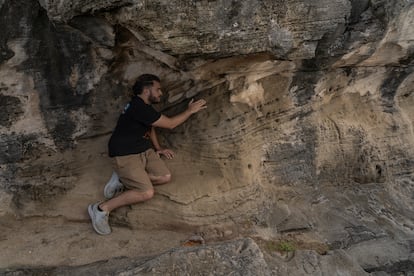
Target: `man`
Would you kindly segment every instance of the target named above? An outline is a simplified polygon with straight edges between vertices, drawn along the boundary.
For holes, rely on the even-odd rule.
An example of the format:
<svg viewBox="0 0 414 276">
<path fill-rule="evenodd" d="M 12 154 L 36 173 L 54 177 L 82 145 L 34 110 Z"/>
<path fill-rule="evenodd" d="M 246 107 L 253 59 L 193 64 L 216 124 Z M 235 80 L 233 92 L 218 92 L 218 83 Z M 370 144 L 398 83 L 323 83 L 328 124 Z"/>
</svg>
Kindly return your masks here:
<svg viewBox="0 0 414 276">
<path fill-rule="evenodd" d="M 119 118 L 115 129 L 108 143 L 109 155 L 112 161 L 115 172 L 105 187 L 104 194 L 108 200 L 89 205 L 88 211 L 91 218 L 93 227 L 98 234 L 104 235 L 112 233 L 108 221 L 109 213 L 113 210 L 123 206 L 145 201 L 151 199 L 154 194 L 153 184 L 163 184 L 171 181 L 171 173 L 159 155 L 162 155 L 169 159 L 174 157 L 173 151 L 162 148 L 159 144 L 154 127 L 172 129 L 186 121 L 192 115 L 207 107 L 205 100 L 191 101 L 185 111 L 173 117 L 168 117 L 156 111 L 150 104 L 159 103 L 162 95 L 160 80 L 157 76 L 149 74 L 140 75 L 133 87 L 133 95 L 131 100 L 125 107 Z M 124 188 L 124 192 L 118 194 L 116 193 Z"/>
</svg>

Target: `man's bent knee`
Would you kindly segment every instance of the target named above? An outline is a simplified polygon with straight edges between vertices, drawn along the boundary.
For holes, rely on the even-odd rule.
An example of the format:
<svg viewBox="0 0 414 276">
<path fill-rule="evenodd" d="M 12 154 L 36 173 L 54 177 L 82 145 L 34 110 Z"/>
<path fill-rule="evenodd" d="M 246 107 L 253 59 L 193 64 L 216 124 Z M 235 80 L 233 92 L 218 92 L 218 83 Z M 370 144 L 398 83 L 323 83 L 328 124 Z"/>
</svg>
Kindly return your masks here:
<svg viewBox="0 0 414 276">
<path fill-rule="evenodd" d="M 160 176 L 154 176 L 150 175 L 150 178 L 154 185 L 155 184 L 165 184 L 171 181 L 171 174 L 166 174 L 168 175 Z"/>
<path fill-rule="evenodd" d="M 167 183 L 171 181 L 171 174 L 166 174 L 168 175 L 161 176 L 160 182 L 161 181 L 163 183 Z"/>
<path fill-rule="evenodd" d="M 150 189 L 148 190 L 147 190 L 142 193 L 145 199 L 146 200 L 147 200 L 151 199 L 154 195 L 154 189 Z"/>
</svg>

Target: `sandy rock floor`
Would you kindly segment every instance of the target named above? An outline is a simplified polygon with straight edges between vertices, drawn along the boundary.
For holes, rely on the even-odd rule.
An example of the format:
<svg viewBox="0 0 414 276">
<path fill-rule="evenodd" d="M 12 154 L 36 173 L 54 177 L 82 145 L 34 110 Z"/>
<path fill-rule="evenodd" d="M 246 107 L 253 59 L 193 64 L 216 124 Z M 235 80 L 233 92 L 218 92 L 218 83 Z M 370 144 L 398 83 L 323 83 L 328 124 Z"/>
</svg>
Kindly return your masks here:
<svg viewBox="0 0 414 276">
<path fill-rule="evenodd" d="M 15 221 L 1 222 L 0 229 L 0 239 L 2 247 L 0 254 L 0 268 L 6 268 L 28 266 L 80 265 L 121 256 L 134 257 L 153 255 L 183 244 L 190 234 L 165 231 L 146 231 L 134 230 L 123 227 L 113 227 L 113 234 L 106 236 L 100 236 L 95 233 L 89 220 L 69 222 L 59 217 L 54 218 L 33 218 L 22 221 Z"/>
</svg>

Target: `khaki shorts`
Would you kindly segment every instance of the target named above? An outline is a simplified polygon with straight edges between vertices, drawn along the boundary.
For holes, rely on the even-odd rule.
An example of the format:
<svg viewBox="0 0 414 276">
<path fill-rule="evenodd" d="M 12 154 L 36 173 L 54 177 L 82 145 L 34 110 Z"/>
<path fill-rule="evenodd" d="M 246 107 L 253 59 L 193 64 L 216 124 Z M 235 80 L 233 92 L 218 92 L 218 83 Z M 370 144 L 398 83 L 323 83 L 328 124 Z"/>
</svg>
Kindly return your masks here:
<svg viewBox="0 0 414 276">
<path fill-rule="evenodd" d="M 169 170 L 166 166 L 164 162 L 152 148 L 142 153 L 123 156 L 113 157 L 112 162 L 113 167 L 119 176 L 122 183 L 127 189 L 136 189 L 142 191 L 146 191 L 154 188 L 149 177 L 149 174 L 155 176 L 164 176 L 170 174 Z"/>
</svg>

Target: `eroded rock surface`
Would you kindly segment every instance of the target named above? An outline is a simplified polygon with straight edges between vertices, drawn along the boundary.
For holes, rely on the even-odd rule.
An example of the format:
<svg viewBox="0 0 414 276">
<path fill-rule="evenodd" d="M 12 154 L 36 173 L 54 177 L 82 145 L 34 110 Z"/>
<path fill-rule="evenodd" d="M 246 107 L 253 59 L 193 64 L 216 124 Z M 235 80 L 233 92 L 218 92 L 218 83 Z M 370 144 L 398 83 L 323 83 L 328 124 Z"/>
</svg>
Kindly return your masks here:
<svg viewBox="0 0 414 276">
<path fill-rule="evenodd" d="M 254 241 L 250 239 L 242 239 L 208 246 L 180 248 L 173 249 L 157 256 L 137 259 L 119 258 L 76 267 L 54 267 L 46 268 L 6 270 L 0 271 L 6 275 L 31 275 L 35 274 L 48 275 L 91 275 L 99 271 L 99 275 L 213 275 L 293 275 L 315 275 L 319 274 L 338 275 L 346 271 L 344 275 L 367 275 L 356 262 L 341 252 L 332 251 L 329 255 L 321 256 L 312 251 L 299 251 L 293 262 L 287 263 L 281 259 L 277 259 L 277 266 L 269 267 L 262 252 Z"/>
<path fill-rule="evenodd" d="M 186 236 L 201 235 L 207 243 L 249 237 L 261 240 L 250 255 L 265 273 L 277 275 L 336 274 L 339 269 L 346 275 L 412 273 L 414 269 L 414 124 L 414 65 L 414 1 L 347 1 L 284 1 L 17 1 L 0 1 L 0 138 L 0 239 L 5 248 L 0 255 L 0 267 L 19 274 L 19 267 L 39 267 L 76 266 L 126 256 L 131 263 L 130 273 L 143 267 L 132 260 L 181 246 Z M 115 234 L 100 241 L 90 226 L 86 208 L 89 203 L 102 199 L 102 188 L 112 173 L 105 145 L 136 76 L 149 72 L 161 76 L 166 97 L 157 108 L 169 116 L 183 111 L 190 98 L 206 98 L 209 107 L 172 131 L 160 131 L 162 142 L 176 152 L 176 159 L 166 162 L 174 174 L 172 183 L 156 188 L 157 194 L 151 201 L 118 210 L 110 215 Z M 284 261 L 268 251 L 267 242 L 287 239 L 296 245 L 294 257 Z M 171 255 L 158 255 L 160 273 L 173 272 Z M 182 250 L 178 259 L 187 259 L 189 254 L 198 260 L 204 249 Z M 231 250 L 238 242 L 219 245 L 220 250 Z M 229 271 L 231 260 L 225 259 L 220 271 Z M 181 273 L 190 273 L 197 266 L 179 267 Z M 99 269 L 100 265 L 91 264 L 91 269 Z"/>
</svg>

